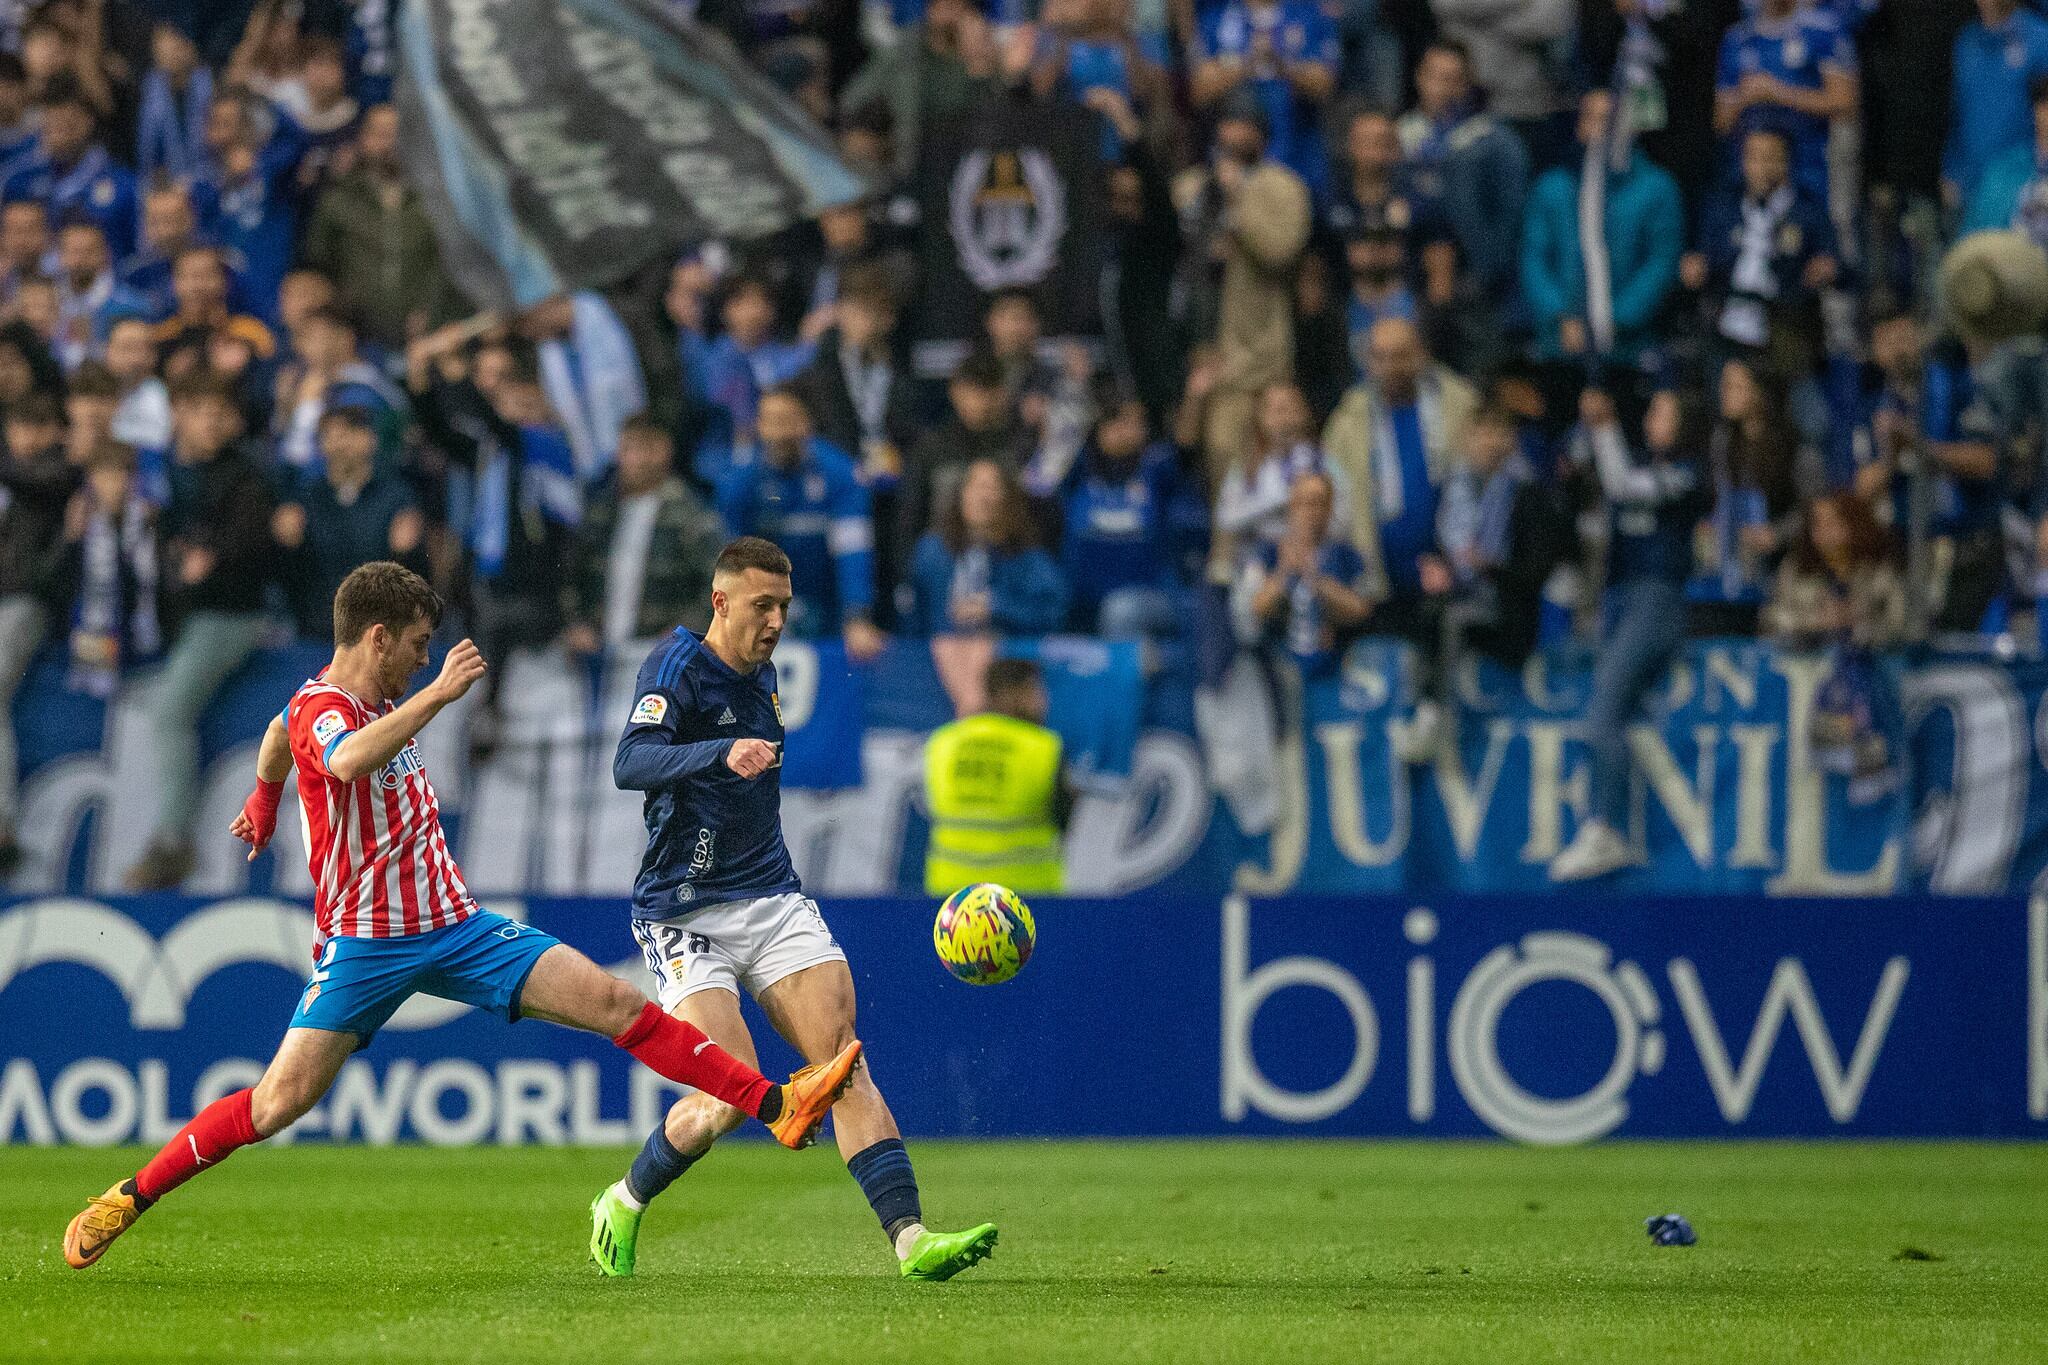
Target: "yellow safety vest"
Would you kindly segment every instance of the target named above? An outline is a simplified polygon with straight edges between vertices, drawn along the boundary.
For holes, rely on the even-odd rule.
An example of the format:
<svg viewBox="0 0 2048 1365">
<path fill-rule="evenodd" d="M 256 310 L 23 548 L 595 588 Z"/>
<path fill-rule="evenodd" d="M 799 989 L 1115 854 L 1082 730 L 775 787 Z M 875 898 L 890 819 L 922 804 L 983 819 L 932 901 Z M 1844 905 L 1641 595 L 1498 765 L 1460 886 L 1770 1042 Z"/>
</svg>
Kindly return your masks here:
<svg viewBox="0 0 2048 1365">
<path fill-rule="evenodd" d="M 943 896 L 974 882 L 995 882 L 1024 894 L 1063 890 L 1060 836 L 1053 818 L 1062 746 L 1056 732 L 1012 717 L 981 713 L 948 724 L 931 734 L 925 750 L 925 787 L 932 828 L 926 866 L 926 887 L 930 894 Z"/>
</svg>

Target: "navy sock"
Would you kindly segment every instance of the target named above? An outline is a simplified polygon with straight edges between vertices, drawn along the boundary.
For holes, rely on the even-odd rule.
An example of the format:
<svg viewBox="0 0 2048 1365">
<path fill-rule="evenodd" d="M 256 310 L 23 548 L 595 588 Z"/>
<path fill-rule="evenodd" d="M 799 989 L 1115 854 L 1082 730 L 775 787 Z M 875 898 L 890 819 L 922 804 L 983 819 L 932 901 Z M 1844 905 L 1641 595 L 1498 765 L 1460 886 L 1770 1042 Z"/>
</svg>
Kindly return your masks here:
<svg viewBox="0 0 2048 1365">
<path fill-rule="evenodd" d="M 898 1137 L 880 1141 L 857 1153 L 847 1161 L 848 1169 L 870 1203 L 892 1245 L 899 1230 L 910 1223 L 922 1222 L 919 1193 L 913 1169 L 903 1143 Z"/>
<path fill-rule="evenodd" d="M 686 1156 L 677 1150 L 665 1135 L 665 1123 L 658 1123 L 632 1164 L 626 1177 L 627 1188 L 643 1206 L 660 1194 L 693 1164 L 697 1157 Z"/>
</svg>

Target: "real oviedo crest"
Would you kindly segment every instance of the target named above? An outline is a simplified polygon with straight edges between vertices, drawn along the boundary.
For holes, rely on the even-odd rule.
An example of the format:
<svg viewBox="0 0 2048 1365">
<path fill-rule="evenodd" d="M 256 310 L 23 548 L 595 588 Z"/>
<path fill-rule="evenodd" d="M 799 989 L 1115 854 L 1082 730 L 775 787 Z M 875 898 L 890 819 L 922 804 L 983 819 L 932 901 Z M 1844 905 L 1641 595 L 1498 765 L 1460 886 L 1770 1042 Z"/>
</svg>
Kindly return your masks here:
<svg viewBox="0 0 2048 1365">
<path fill-rule="evenodd" d="M 975 148 L 966 151 L 955 169 L 949 189 L 949 223 L 964 274 L 982 291 L 1039 284 L 1052 272 L 1068 222 L 1066 189 L 1050 155 L 1037 147 Z"/>
</svg>

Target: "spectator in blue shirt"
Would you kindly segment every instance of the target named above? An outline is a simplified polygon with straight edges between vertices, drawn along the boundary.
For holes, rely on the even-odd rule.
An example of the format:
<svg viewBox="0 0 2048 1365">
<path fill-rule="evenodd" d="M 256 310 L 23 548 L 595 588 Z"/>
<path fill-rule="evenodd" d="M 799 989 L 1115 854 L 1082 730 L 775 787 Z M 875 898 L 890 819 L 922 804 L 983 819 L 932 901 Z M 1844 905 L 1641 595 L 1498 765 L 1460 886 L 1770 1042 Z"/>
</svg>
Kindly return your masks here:
<svg viewBox="0 0 2048 1365">
<path fill-rule="evenodd" d="M 58 323 L 52 350 L 68 372 L 85 360 L 102 354 L 111 324 L 121 317 L 144 317 L 148 312 L 147 300 L 116 283 L 105 233 L 95 221 L 82 215 L 67 222 L 59 233 L 57 287 Z"/>
<path fill-rule="evenodd" d="M 744 275 L 729 285 L 719 309 L 723 333 L 707 347 L 702 356 L 703 382 L 708 401 L 726 414 L 738 442 L 752 438 L 759 398 L 767 390 L 793 380 L 810 363 L 815 351 L 814 342 L 784 342 L 775 335 L 776 311 L 773 289 L 765 279 Z"/>
<path fill-rule="evenodd" d="M 1041 8 L 1028 79 L 1029 88 L 1039 99 L 1059 94 L 1096 112 L 1101 118 L 1101 157 L 1106 166 L 1121 161 L 1130 145 L 1143 139 L 1159 147 L 1170 139 L 1171 87 L 1163 72 L 1143 54 L 1129 24 L 1123 0 L 1052 0 Z"/>
<path fill-rule="evenodd" d="M 1820 349 L 1819 291 L 1835 281 L 1839 273 L 1835 230 L 1823 202 L 1789 177 L 1789 146 L 1779 130 L 1756 127 L 1743 139 L 1741 188 L 1721 190 L 1709 200 L 1702 216 L 1697 249 L 1681 260 L 1681 279 L 1688 288 L 1706 295 L 1718 335 L 1739 348 L 1769 353 L 1787 373 L 1809 373 Z"/>
<path fill-rule="evenodd" d="M 1511 305 L 1515 295 L 1518 236 L 1528 190 L 1530 158 L 1517 136 L 1477 106 L 1468 54 L 1461 45 L 1441 39 L 1426 49 L 1416 70 L 1417 107 L 1397 124 L 1414 191 L 1440 205 L 1457 241 L 1461 264 L 1482 298 L 1497 307 Z"/>
<path fill-rule="evenodd" d="M 1802 9 L 1798 0 L 1760 0 L 1756 14 L 1732 27 L 1721 42 L 1716 79 L 1715 127 L 1736 148 L 1751 129 L 1772 128 L 1784 134 L 1792 152 L 1792 174 L 1801 186 L 1822 203 L 1828 202 L 1827 148 L 1831 121 L 1855 115 L 1860 98 L 1855 48 L 1833 17 L 1812 9 Z"/>
<path fill-rule="evenodd" d="M 142 80 L 135 163 L 138 173 L 145 177 L 161 171 L 174 178 L 199 174 L 206 162 L 204 134 L 214 95 L 214 78 L 191 34 L 175 20 L 159 19 L 151 36 L 151 67 Z"/>
<path fill-rule="evenodd" d="M 1345 540 L 1329 538 L 1335 501 L 1333 487 L 1327 475 L 1312 472 L 1295 481 L 1289 490 L 1285 529 L 1279 541 L 1259 545 L 1233 589 L 1240 634 L 1252 641 L 1275 640 L 1306 677 L 1333 673 L 1346 640 L 1364 625 L 1373 609 L 1366 591 L 1366 567 L 1357 550 Z"/>
<path fill-rule="evenodd" d="M 1343 265 L 1344 245 L 1361 231 L 1388 228 L 1402 235 L 1405 260 L 1420 268 L 1416 283 L 1432 306 L 1443 307 L 1452 303 L 1457 281 L 1457 251 L 1454 234 L 1435 198 L 1419 193 L 1405 167 L 1400 139 L 1393 119 L 1384 112 L 1369 109 L 1353 114 L 1346 125 L 1343 173 L 1332 186 L 1329 202 L 1319 216 L 1319 226 L 1336 265 Z"/>
<path fill-rule="evenodd" d="M 2009 228 L 2024 232 L 2036 242 L 2048 248 L 2048 74 L 2034 78 L 2029 92 L 2033 132 L 2029 139 L 1998 154 L 1984 168 L 1967 202 L 1960 233 Z"/>
<path fill-rule="evenodd" d="M 38 103 L 40 130 L 37 154 L 9 175 L 0 187 L 0 201 L 31 199 L 43 202 L 58 221 L 80 212 L 100 224 L 117 258 L 133 249 L 136 211 L 133 175 L 110 158 L 104 146 L 95 140 L 99 117 L 91 100 L 76 80 L 62 75 L 48 82 Z"/>
<path fill-rule="evenodd" d="M 1200 18 L 1192 86 L 1196 107 L 1211 111 L 1235 92 L 1244 91 L 1264 114 L 1269 132 L 1268 155 L 1288 166 L 1315 192 L 1326 183 L 1327 161 L 1321 130 L 1321 108 L 1334 90 L 1341 56 L 1337 33 L 1322 6 L 1311 0 L 1227 0 Z"/>
<path fill-rule="evenodd" d="M 172 286 L 173 265 L 178 254 L 189 247 L 213 245 L 199 230 L 198 217 L 188 188 L 180 181 L 163 181 L 151 183 L 142 193 L 141 240 L 134 252 L 118 263 L 120 283 L 147 301 L 150 321 L 163 321 L 177 309 Z"/>
<path fill-rule="evenodd" d="M 1379 322 L 1388 318 L 1419 323 L 1422 308 L 1410 286 L 1403 234 L 1389 226 L 1356 229 L 1344 246 L 1350 287 L 1346 296 L 1345 331 L 1354 369 L 1353 382 L 1365 382 L 1369 376 L 1371 334 Z"/>
<path fill-rule="evenodd" d="M 1523 230 L 1522 282 L 1535 331 L 1537 355 L 1546 360 L 1602 354 L 1633 362 L 1655 339 L 1654 322 L 1677 279 L 1683 232 L 1682 196 L 1670 175 L 1630 147 L 1625 163 L 1617 170 L 1604 152 L 1596 160 L 1606 180 L 1599 223 L 1607 279 L 1590 279 L 1587 227 L 1579 213 L 1585 157 L 1545 173 L 1532 193 Z M 1582 100 L 1578 135 L 1582 146 L 1608 143 L 1613 97 L 1603 90 L 1588 93 Z"/>
<path fill-rule="evenodd" d="M 286 464 L 300 469 L 316 464 L 324 445 L 324 417 L 344 408 L 367 416 L 382 439 L 395 439 L 406 404 L 402 391 L 387 375 L 360 354 L 358 321 L 339 306 L 329 303 L 310 310 L 289 337 L 297 355 L 279 370 L 272 409 L 277 457 Z"/>
<path fill-rule="evenodd" d="M 209 167 L 193 184 L 200 221 L 208 234 L 238 257 L 244 307 L 266 322 L 276 322 L 277 290 L 292 264 L 296 238 L 295 172 L 305 147 L 304 133 L 284 111 L 242 91 L 227 91 L 217 96 L 210 111 L 206 133 Z"/>
<path fill-rule="evenodd" d="M 1934 530 L 1953 545 L 1945 596 L 1932 624 L 1939 630 L 1974 632 L 1982 626 L 1987 612 L 2008 586 L 2002 519 L 2005 489 L 1999 458 L 2000 421 L 1974 375 L 1962 344 L 1946 337 L 1929 349 L 1924 366 L 1918 444 L 1942 474 Z M 1889 422 L 1885 425 L 1894 445 L 1913 436 L 1904 423 Z"/>
<path fill-rule="evenodd" d="M 2033 132 L 2029 92 L 2034 81 L 2048 73 L 2048 19 L 2020 6 L 2017 0 L 1977 0 L 1978 19 L 1958 33 L 1953 50 L 1949 130 L 1941 164 L 1945 194 L 1952 203 L 1964 203 L 1975 190 L 1981 175 L 2000 154 L 2029 143 Z"/>
<path fill-rule="evenodd" d="M 424 551 L 425 523 L 409 484 L 396 470 L 379 468 L 377 456 L 379 442 L 374 415 L 360 408 L 338 407 L 328 411 L 319 426 L 320 465 L 303 476 L 289 498 L 272 515 L 272 534 L 283 554 L 282 578 L 300 636 L 317 640 L 330 638 L 333 595 L 347 574 L 364 563 L 382 559 L 396 560 L 422 573 L 428 572 Z"/>
<path fill-rule="evenodd" d="M 1182 554 L 1206 531 L 1207 508 L 1197 493 L 1183 484 L 1178 454 L 1170 443 L 1151 442 L 1145 407 L 1133 397 L 1102 401 L 1090 440 L 1060 490 L 1063 529 L 1060 560 L 1073 592 L 1069 621 L 1075 630 L 1115 639 L 1180 636 L 1191 612 Z"/>
<path fill-rule="evenodd" d="M 790 630 L 801 639 L 840 633 L 851 658 L 865 661 L 880 652 L 884 638 L 872 622 L 875 597 L 874 536 L 868 491 L 860 482 L 851 456 L 814 436 L 811 417 L 800 394 L 785 384 L 762 393 L 756 417 L 758 441 L 735 452 L 738 457 L 717 488 L 716 507 L 733 536 L 758 535 L 776 542 L 791 559 L 797 595 L 790 612 Z"/>
<path fill-rule="evenodd" d="M 1038 544 L 1029 505 L 1016 476 L 991 459 L 970 465 L 955 497 L 939 504 L 932 529 L 921 538 L 914 553 L 911 576 L 912 608 L 908 621 L 909 632 L 920 637 L 949 634 L 1043 635 L 1058 630 L 1066 617 L 1069 590 L 1057 563 Z"/>
</svg>

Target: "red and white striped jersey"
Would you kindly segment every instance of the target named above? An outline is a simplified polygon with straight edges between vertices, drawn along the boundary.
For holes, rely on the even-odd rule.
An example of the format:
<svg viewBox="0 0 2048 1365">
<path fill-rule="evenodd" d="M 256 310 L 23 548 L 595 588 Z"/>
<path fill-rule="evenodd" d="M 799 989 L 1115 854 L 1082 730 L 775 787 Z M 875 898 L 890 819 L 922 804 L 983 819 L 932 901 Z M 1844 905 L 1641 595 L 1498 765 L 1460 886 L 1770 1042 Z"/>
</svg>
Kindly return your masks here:
<svg viewBox="0 0 2048 1365">
<path fill-rule="evenodd" d="M 320 940 L 335 936 L 382 938 L 416 934 L 459 922 L 477 908 L 445 843 L 436 796 L 426 774 L 416 741 L 411 741 L 381 770 L 352 782 L 342 782 L 329 772 L 327 760 L 345 737 L 393 709 L 391 702 L 372 707 L 318 677 L 301 686 L 288 705 L 285 718 L 294 761 Z"/>
</svg>

